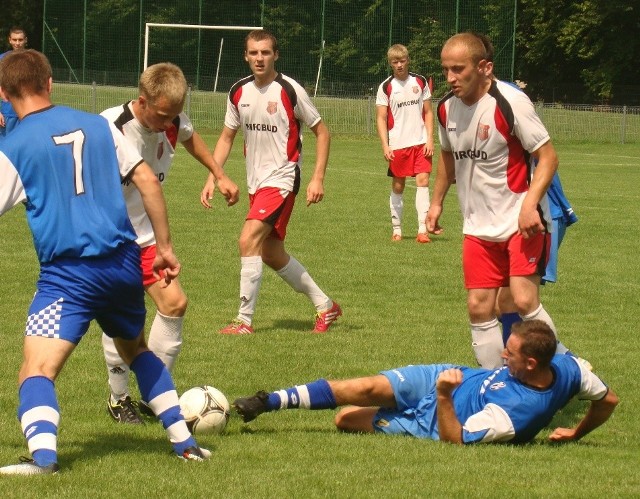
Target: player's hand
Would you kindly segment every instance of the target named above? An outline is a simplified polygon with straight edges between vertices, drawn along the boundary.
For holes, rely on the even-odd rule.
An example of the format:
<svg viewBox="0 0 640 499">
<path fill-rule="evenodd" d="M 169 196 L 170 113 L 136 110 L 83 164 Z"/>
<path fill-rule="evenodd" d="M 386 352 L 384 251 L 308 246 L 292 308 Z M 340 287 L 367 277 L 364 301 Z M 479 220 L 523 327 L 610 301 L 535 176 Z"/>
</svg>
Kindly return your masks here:
<svg viewBox="0 0 640 499">
<path fill-rule="evenodd" d="M 534 209 L 526 209 L 524 204 L 520 212 L 518 220 L 518 232 L 526 239 L 535 236 L 537 233 L 546 231 L 542 222 L 537 207 Z"/>
<path fill-rule="evenodd" d="M 324 194 L 324 189 L 322 181 L 312 179 L 309 184 L 307 188 L 307 206 L 309 206 L 313 203 L 318 203 L 323 200 Z"/>
<path fill-rule="evenodd" d="M 424 145 L 423 150 L 423 155 L 428 158 L 433 156 L 434 152 L 434 146 L 432 141 L 429 141 Z"/>
<path fill-rule="evenodd" d="M 463 374 L 461 370 L 456 368 L 452 368 L 444 371 L 439 374 L 436 384 L 436 389 L 439 395 L 446 395 L 450 394 L 454 389 L 462 383 L 463 378 Z"/>
<path fill-rule="evenodd" d="M 442 212 L 442 206 L 438 205 L 431 204 L 426 217 L 426 221 L 427 231 L 437 235 L 442 233 L 443 231 L 442 227 L 439 226 L 438 221 Z"/>
<path fill-rule="evenodd" d="M 174 253 L 172 248 L 161 250 L 156 246 L 156 257 L 153 266 L 153 274 L 156 279 L 160 280 L 164 280 L 164 287 L 170 284 L 173 279 L 177 277 L 181 269 L 181 265 Z"/>
<path fill-rule="evenodd" d="M 237 185 L 229 178 L 227 176 L 223 176 L 222 178 L 218 180 L 218 189 L 225 198 L 229 207 L 237 203 L 239 199 L 239 189 Z"/>
<path fill-rule="evenodd" d="M 388 145 L 383 147 L 383 155 L 386 160 L 389 161 L 393 160 L 395 156 L 394 153 L 394 151 L 390 149 L 390 148 Z"/>
<path fill-rule="evenodd" d="M 212 175 L 209 175 L 202 190 L 200 200 L 201 204 L 206 208 L 211 208 L 210 202 L 213 198 L 215 190 L 215 183 Z"/>
<path fill-rule="evenodd" d="M 576 440 L 576 433 L 574 429 L 568 428 L 562 428 L 560 427 L 555 429 L 549 437 L 548 437 L 550 441 L 556 442 L 571 441 Z"/>
<path fill-rule="evenodd" d="M 5 119 L 2 113 L 0 113 L 0 127 L 5 127 L 6 125 Z"/>
</svg>

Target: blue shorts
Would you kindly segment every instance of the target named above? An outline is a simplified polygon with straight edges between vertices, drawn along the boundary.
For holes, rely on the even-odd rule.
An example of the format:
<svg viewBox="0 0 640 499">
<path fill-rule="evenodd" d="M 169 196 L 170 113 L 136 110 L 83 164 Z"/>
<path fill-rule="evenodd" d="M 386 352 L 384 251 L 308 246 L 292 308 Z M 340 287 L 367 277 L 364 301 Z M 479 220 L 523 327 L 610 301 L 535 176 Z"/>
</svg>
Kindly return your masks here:
<svg viewBox="0 0 640 499">
<path fill-rule="evenodd" d="M 119 246 L 113 254 L 100 258 L 59 258 L 52 262 L 42 265 L 35 295 L 29 309 L 25 332 L 25 336 L 39 336 L 63 339 L 77 344 L 88 329 L 91 320 L 96 319 L 101 328 L 110 336 L 131 340 L 137 338 L 144 328 L 145 316 L 144 290 L 140 265 L 140 247 L 134 242 Z"/>
<path fill-rule="evenodd" d="M 373 427 L 376 432 L 391 434 L 403 434 L 421 438 L 439 440 L 437 425 L 437 409 L 436 382 L 440 373 L 446 370 L 457 366 L 449 364 L 434 364 L 430 365 L 413 365 L 381 372 L 391 382 L 397 406 L 395 409 L 381 408 L 373 418 Z"/>
<path fill-rule="evenodd" d="M 560 218 L 552 219 L 553 226 L 553 230 L 551 234 L 551 240 L 547 264 L 544 275 L 541 280 L 541 284 L 547 282 L 551 282 L 555 283 L 557 280 L 558 256 L 559 248 L 566 232 L 567 226 L 564 217 Z"/>
</svg>

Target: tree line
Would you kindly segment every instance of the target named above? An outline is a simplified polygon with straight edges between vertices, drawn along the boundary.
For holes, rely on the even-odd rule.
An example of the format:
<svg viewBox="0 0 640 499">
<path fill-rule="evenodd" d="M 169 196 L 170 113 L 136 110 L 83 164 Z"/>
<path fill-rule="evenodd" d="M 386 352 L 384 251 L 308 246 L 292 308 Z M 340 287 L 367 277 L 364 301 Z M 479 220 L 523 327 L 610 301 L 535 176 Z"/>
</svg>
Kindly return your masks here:
<svg viewBox="0 0 640 499">
<path fill-rule="evenodd" d="M 43 36 L 55 36 L 58 43 L 71 47 L 65 55 L 66 63 L 111 71 L 124 66 L 135 75 L 140 65 L 140 38 L 132 35 L 143 29 L 143 21 L 197 24 L 263 24 L 278 35 L 283 53 L 281 68 L 306 81 L 314 81 L 320 56 L 323 62 L 323 84 L 366 89 L 389 74 L 384 55 L 389 42 L 402 42 L 410 48 L 415 70 L 435 77 L 439 93 L 447 87 L 439 76 L 439 53 L 442 43 L 459 26 L 465 30 L 470 26 L 499 41 L 496 48 L 504 58 L 499 71 L 499 77 L 517 79 L 527 83 L 526 91 L 534 100 L 640 105 L 640 67 L 635 63 L 640 55 L 640 0 L 575 0 L 486 0 L 482 1 L 404 0 L 204 0 L 185 2 L 157 0 L 4 0 L 5 7 L 0 22 L 7 51 L 6 36 L 11 25 L 22 25 L 27 31 L 31 48 L 41 49 Z M 85 38 L 76 28 L 86 25 L 93 35 Z M 507 20 L 515 8 L 515 26 Z M 318 44 L 321 39 L 327 40 L 323 48 Z M 341 90 L 327 87 L 328 92 Z"/>
</svg>

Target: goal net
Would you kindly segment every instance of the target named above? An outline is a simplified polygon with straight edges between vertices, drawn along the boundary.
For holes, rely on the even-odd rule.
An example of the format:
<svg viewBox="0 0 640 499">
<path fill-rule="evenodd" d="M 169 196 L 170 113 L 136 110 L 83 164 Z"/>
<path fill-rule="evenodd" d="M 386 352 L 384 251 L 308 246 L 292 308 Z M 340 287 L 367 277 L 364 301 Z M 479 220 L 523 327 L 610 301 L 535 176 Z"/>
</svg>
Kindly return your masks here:
<svg viewBox="0 0 640 499">
<path fill-rule="evenodd" d="M 224 92 L 228 91 L 232 84 L 247 74 L 247 68 L 243 61 L 244 47 L 244 39 L 249 31 L 263 28 L 258 26 L 223 26 L 155 23 L 146 23 L 144 42 L 144 68 L 159 62 L 170 62 L 179 66 L 183 71 L 187 80 L 194 90 L 200 90 Z"/>
</svg>

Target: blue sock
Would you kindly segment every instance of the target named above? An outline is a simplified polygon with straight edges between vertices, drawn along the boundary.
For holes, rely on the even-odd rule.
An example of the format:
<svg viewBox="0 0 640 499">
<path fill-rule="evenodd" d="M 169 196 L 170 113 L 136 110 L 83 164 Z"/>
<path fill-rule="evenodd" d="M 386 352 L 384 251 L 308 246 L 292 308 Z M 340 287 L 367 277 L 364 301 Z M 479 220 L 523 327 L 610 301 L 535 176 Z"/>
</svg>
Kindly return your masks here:
<svg viewBox="0 0 640 499">
<path fill-rule="evenodd" d="M 291 409 L 298 408 L 314 410 L 333 409 L 337 406 L 333 393 L 327 380 L 322 379 L 303 385 L 301 385 L 282 390 L 277 391 L 270 394 L 267 403 L 269 411 L 283 409 Z"/>
<path fill-rule="evenodd" d="M 142 399 L 148 403 L 161 422 L 167 433 L 176 453 L 181 456 L 187 448 L 198 445 L 188 430 L 180 411 L 178 396 L 171 376 L 162 362 L 153 352 L 147 351 L 138 355 L 131 364 L 130 368 L 135 373 Z"/>
<path fill-rule="evenodd" d="M 503 313 L 499 319 L 502 324 L 502 329 L 503 343 L 506 345 L 508 339 L 511 333 L 511 329 L 512 325 L 523 320 L 517 312 L 510 312 L 508 313 Z"/>
<path fill-rule="evenodd" d="M 34 376 L 24 380 L 19 390 L 19 401 L 18 416 L 32 456 L 36 465 L 45 466 L 57 462 L 57 430 L 60 419 L 59 410 L 53 381 L 43 376 Z"/>
</svg>

